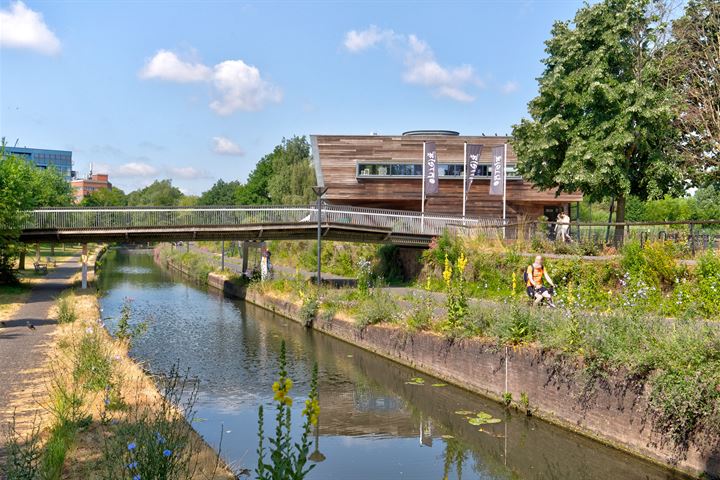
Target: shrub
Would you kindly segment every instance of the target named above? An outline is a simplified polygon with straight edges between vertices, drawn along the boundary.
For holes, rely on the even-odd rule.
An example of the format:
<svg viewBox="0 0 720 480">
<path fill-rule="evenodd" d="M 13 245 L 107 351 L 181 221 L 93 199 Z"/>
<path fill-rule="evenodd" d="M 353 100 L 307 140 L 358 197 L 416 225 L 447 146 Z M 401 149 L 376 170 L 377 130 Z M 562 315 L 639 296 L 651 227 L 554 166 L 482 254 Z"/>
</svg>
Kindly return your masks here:
<svg viewBox="0 0 720 480">
<path fill-rule="evenodd" d="M 521 307 L 516 305 L 511 308 L 509 312 L 502 312 L 493 327 L 493 334 L 502 342 L 508 344 L 516 345 L 529 342 L 535 339 L 537 328 L 535 317 L 529 307 Z"/>
<path fill-rule="evenodd" d="M 410 307 L 404 316 L 407 328 L 411 331 L 419 331 L 428 329 L 432 324 L 435 306 L 432 298 L 428 295 L 422 295 L 412 298 Z"/>
<path fill-rule="evenodd" d="M 698 279 L 698 302 L 701 313 L 710 318 L 717 317 L 720 313 L 720 256 L 712 251 L 709 251 L 699 259 L 696 275 Z"/>
<path fill-rule="evenodd" d="M 318 313 L 320 307 L 320 303 L 317 296 L 308 296 L 303 298 L 303 302 L 299 312 L 300 317 L 306 326 L 310 325 L 316 317 Z"/>
<path fill-rule="evenodd" d="M 451 264 L 454 264 L 462 251 L 462 240 L 456 236 L 452 236 L 446 229 L 441 236 L 433 238 L 430 244 L 430 248 L 423 252 L 423 259 L 432 267 L 436 269 L 443 268 L 445 259 L 449 260 Z"/>
<path fill-rule="evenodd" d="M 122 341 L 126 341 L 130 344 L 147 330 L 147 322 L 142 322 L 132 326 L 130 322 L 132 314 L 131 309 L 131 299 L 125 298 L 121 310 L 121 315 L 115 333 L 116 338 Z"/>
<path fill-rule="evenodd" d="M 393 297 L 389 294 L 381 290 L 377 290 L 364 301 L 360 306 L 360 310 L 356 317 L 357 325 L 362 328 L 382 322 L 394 322 L 398 314 L 398 307 Z"/>
</svg>

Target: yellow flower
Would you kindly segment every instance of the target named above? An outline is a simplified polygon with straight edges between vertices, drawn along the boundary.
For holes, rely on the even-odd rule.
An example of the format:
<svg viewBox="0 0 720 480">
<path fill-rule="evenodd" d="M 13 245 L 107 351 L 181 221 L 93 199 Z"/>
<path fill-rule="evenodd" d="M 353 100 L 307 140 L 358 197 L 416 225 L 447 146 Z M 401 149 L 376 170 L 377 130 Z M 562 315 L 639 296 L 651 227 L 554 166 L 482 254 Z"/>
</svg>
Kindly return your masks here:
<svg viewBox="0 0 720 480">
<path fill-rule="evenodd" d="M 516 292 L 517 283 L 516 274 L 513 270 L 512 275 L 512 295 L 514 296 Z"/>
<path fill-rule="evenodd" d="M 316 425 L 318 420 L 320 409 L 317 398 L 312 398 L 314 399 L 309 399 L 305 401 L 305 407 L 302 412 L 302 416 L 307 416 L 309 420 L 312 425 Z"/>
<path fill-rule="evenodd" d="M 457 268 L 459 273 L 461 274 L 463 273 L 468 262 L 467 258 L 465 257 L 464 252 L 461 252 L 461 253 L 457 260 Z"/>
<path fill-rule="evenodd" d="M 273 384 L 272 388 L 275 393 L 273 399 L 279 402 L 288 406 L 292 406 L 292 398 L 288 396 L 288 394 L 293 385 L 292 379 L 287 378 L 282 378 Z"/>
<path fill-rule="evenodd" d="M 449 289 L 452 276 L 452 267 L 447 256 L 446 254 L 445 259 L 443 275 L 443 278 L 447 287 L 448 287 Z"/>
</svg>

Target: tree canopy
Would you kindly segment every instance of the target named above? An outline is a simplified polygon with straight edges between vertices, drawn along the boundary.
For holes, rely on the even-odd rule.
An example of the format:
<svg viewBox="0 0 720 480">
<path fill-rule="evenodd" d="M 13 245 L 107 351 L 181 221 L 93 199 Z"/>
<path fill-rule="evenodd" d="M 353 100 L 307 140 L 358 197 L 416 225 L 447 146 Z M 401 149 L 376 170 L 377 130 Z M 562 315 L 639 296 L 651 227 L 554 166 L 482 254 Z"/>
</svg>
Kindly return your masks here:
<svg viewBox="0 0 720 480">
<path fill-rule="evenodd" d="M 141 189 L 135 190 L 127 195 L 127 204 L 130 206 L 177 206 L 184 194 L 180 190 L 180 189 L 172 185 L 170 178 L 165 180 L 156 180 L 150 185 Z"/>
<path fill-rule="evenodd" d="M 691 180 L 698 185 L 714 183 L 720 188 L 720 3 L 716 0 L 690 0 L 682 17 L 672 23 L 672 38 L 668 45 L 664 70 L 667 80 L 677 93 L 680 104 L 680 112 L 675 121 L 683 133 L 678 145 Z"/>
<path fill-rule="evenodd" d="M 115 186 L 111 188 L 102 188 L 94 191 L 85 196 L 79 205 L 86 207 L 101 206 L 127 206 L 127 197 L 123 191 Z"/>
<path fill-rule="evenodd" d="M 196 202 L 200 205 L 231 205 L 235 204 L 237 191 L 241 185 L 239 181 L 235 181 L 225 182 L 224 180 L 220 179 L 207 191 L 200 196 Z"/>
<path fill-rule="evenodd" d="M 539 95 L 529 103 L 530 118 L 513 127 L 513 145 L 518 156 L 518 172 L 542 189 L 556 188 L 561 192 L 581 191 L 591 199 L 616 197 L 618 222 L 624 221 L 625 199 L 632 194 L 642 199 L 660 198 L 667 193 L 679 194 L 684 188 L 679 159 L 673 148 L 679 133 L 673 126 L 676 106 L 673 91 L 661 80 L 660 53 L 665 32 L 657 3 L 649 0 L 606 0 L 580 9 L 572 22 L 556 22 L 546 48 L 545 69 L 539 79 Z M 616 238 L 621 238 L 623 230 L 617 229 Z"/>
</svg>

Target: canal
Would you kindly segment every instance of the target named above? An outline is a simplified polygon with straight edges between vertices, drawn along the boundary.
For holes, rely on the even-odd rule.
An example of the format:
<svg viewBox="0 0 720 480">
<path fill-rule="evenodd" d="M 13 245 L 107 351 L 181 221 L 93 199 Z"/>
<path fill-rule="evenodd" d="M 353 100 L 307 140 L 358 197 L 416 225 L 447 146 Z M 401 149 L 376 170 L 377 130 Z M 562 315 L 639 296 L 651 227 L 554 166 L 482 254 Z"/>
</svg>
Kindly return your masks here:
<svg viewBox="0 0 720 480">
<path fill-rule="evenodd" d="M 165 373 L 176 363 L 200 379 L 195 429 L 216 447 L 223 429 L 222 455 L 230 464 L 253 469 L 257 461 L 257 406 L 272 404 L 272 383 L 276 380 L 277 358 L 282 338 L 287 344 L 290 377 L 295 381 L 293 418 L 299 423 L 314 361 L 319 365 L 320 416 L 315 458 L 324 458 L 311 473 L 308 479 L 610 479 L 639 479 L 647 480 L 683 478 L 661 468 L 533 418 L 504 410 L 500 405 L 451 385 L 441 386 L 439 380 L 317 332 L 310 331 L 289 320 L 252 305 L 228 299 L 156 266 L 149 251 L 110 251 L 97 284 L 104 294 L 101 299 L 103 315 L 111 331 L 124 303 L 130 301 L 134 320 L 148 321 L 148 331 L 137 340 L 130 354 L 154 372 Z M 501 422 L 473 427 L 458 411 L 485 412 Z M 266 429 L 272 429 L 273 413 L 266 418 Z"/>
</svg>

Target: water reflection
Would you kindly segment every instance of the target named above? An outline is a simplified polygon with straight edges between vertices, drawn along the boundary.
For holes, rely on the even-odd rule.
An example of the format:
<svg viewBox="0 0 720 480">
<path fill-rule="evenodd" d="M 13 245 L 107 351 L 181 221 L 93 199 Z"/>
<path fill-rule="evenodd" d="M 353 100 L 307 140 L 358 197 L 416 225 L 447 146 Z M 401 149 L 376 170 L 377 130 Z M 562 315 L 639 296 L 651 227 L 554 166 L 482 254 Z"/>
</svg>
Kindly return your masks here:
<svg viewBox="0 0 720 480">
<path fill-rule="evenodd" d="M 165 372 L 178 360 L 201 379 L 197 416 L 204 420 L 193 426 L 212 443 L 218 442 L 221 425 L 224 430 L 223 456 L 230 461 L 251 467 L 256 464 L 257 406 L 271 404 L 280 340 L 286 339 L 289 373 L 295 382 L 293 418 L 299 419 L 304 397 L 308 394 L 313 362 L 318 361 L 321 415 L 314 437 L 313 461 L 323 462 L 311 472 L 310 479 L 426 478 L 539 479 L 661 479 L 678 478 L 669 472 L 534 419 L 506 412 L 501 406 L 452 386 L 433 387 L 437 380 L 329 337 L 306 330 L 297 324 L 252 305 L 225 299 L 221 295 L 181 281 L 170 273 L 156 268 L 150 256 L 134 253 L 110 254 L 99 283 L 107 293 L 103 298 L 104 315 L 117 318 L 124 298 L 133 298 L 132 307 L 135 319 L 151 318 L 147 334 L 139 340 L 131 353 L 155 371 Z M 502 419 L 502 423 L 477 426 L 470 425 L 461 410 L 480 412 Z M 426 380 L 420 385 L 408 381 L 416 376 Z"/>
</svg>

